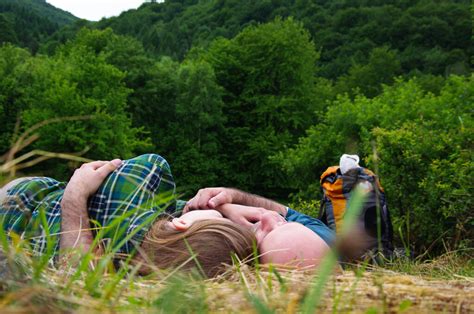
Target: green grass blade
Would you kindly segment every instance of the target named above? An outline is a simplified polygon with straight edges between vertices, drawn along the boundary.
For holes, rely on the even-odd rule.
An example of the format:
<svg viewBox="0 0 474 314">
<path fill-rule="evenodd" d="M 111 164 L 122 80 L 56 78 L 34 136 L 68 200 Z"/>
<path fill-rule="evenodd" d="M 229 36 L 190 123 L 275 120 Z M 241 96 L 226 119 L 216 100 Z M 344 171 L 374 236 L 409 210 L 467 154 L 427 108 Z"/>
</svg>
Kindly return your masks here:
<svg viewBox="0 0 474 314">
<path fill-rule="evenodd" d="M 304 299 L 302 306 L 302 313 L 309 314 L 315 312 L 324 293 L 324 289 L 326 284 L 329 279 L 338 260 L 336 252 L 330 251 L 322 261 L 318 269 L 318 273 L 313 280 L 313 282 L 307 295 Z M 341 232 L 338 241 L 346 235 L 354 225 L 358 218 L 357 218 L 360 213 L 366 195 L 360 190 L 356 188 L 351 197 L 345 214 Z"/>
</svg>

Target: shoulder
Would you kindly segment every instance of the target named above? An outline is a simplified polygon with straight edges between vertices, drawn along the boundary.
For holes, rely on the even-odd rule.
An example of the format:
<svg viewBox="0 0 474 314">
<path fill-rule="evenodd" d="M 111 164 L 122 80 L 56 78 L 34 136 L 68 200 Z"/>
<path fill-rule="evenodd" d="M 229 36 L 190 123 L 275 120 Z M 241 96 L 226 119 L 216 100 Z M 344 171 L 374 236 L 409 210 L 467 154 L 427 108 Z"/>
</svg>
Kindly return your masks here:
<svg viewBox="0 0 474 314">
<path fill-rule="evenodd" d="M 293 222 L 297 222 L 301 224 L 310 229 L 321 237 L 328 245 L 332 245 L 334 242 L 335 234 L 333 230 L 326 225 L 319 219 L 301 213 L 295 210 L 288 208 L 287 214 L 285 218 L 289 221 Z"/>
</svg>

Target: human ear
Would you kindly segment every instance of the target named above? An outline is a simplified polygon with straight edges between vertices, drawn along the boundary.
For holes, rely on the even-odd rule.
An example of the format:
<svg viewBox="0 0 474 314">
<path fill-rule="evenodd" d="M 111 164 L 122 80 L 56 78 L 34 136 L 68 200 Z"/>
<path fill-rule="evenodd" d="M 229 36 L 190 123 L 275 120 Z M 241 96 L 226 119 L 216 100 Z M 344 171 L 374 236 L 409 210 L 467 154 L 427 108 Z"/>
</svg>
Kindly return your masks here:
<svg viewBox="0 0 474 314">
<path fill-rule="evenodd" d="M 172 219 L 171 223 L 176 230 L 181 231 L 185 231 L 189 228 L 190 224 L 185 221 L 184 219 L 179 218 L 175 218 L 173 219 Z"/>
</svg>

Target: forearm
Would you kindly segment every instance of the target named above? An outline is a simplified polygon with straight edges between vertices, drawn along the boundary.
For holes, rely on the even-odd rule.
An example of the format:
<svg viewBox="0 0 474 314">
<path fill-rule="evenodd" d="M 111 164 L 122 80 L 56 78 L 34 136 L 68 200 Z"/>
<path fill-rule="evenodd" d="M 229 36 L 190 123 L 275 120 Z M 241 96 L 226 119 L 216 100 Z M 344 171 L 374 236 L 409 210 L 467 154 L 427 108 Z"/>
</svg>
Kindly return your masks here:
<svg viewBox="0 0 474 314">
<path fill-rule="evenodd" d="M 265 208 L 265 209 L 275 211 L 284 216 L 286 215 L 287 210 L 285 206 L 275 201 L 253 194 L 248 193 L 240 190 L 235 189 L 231 189 L 232 191 L 232 203 L 244 205 L 249 206 Z"/>
<path fill-rule="evenodd" d="M 83 253 L 88 252 L 93 241 L 93 236 L 90 227 L 89 219 L 87 211 L 87 197 L 76 196 L 65 193 L 61 203 L 61 226 L 60 247 L 60 251 L 63 252 L 72 249 L 76 249 Z"/>
<path fill-rule="evenodd" d="M 80 168 L 76 169 L 65 189 L 61 203 L 61 224 L 60 247 L 60 255 L 72 249 L 81 253 L 89 252 L 94 239 L 89 221 L 87 201 L 90 196 L 95 193 L 108 174 L 115 170 L 122 163 L 118 158 L 111 161 L 96 161 L 84 164 Z M 101 254 L 101 250 L 93 252 L 96 254 Z M 66 260 L 65 255 L 59 256 Z M 68 257 L 67 262 L 70 262 Z"/>
</svg>

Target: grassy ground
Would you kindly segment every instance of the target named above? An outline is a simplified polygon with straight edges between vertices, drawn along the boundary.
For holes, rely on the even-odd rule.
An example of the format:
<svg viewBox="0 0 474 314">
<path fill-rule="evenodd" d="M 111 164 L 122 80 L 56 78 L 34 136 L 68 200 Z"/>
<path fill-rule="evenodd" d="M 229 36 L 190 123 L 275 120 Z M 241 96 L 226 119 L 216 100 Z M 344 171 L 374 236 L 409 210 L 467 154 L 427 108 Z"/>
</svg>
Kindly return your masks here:
<svg viewBox="0 0 474 314">
<path fill-rule="evenodd" d="M 382 267 L 357 266 L 342 271 L 336 267 L 325 284 L 319 305 L 315 308 L 307 307 L 309 298 L 314 295 L 314 284 L 318 279 L 319 272 L 290 270 L 266 268 L 252 268 L 245 266 L 231 268 L 225 277 L 209 280 L 198 279 L 194 276 L 165 273 L 156 274 L 153 278 L 134 277 L 132 273 L 107 273 L 85 270 L 72 275 L 46 266 L 38 275 L 33 272 L 28 258 L 13 263 L 13 273 L 9 267 L 8 259 L 3 259 L 0 275 L 0 313 L 149 313 L 202 313 L 207 312 L 260 313 L 339 312 L 356 313 L 474 313 L 474 261 L 469 256 L 451 253 L 431 261 L 420 263 L 405 261 Z"/>
<path fill-rule="evenodd" d="M 0 252 L 0 313 L 185 313 L 213 313 L 217 312 L 242 313 L 308 313 L 321 312 L 344 313 L 474 313 L 474 251 L 452 252 L 432 260 L 421 262 L 402 260 L 380 267 L 362 265 L 349 267 L 343 271 L 330 260 L 316 271 L 301 271 L 258 267 L 238 266 L 229 267 L 227 275 L 207 281 L 190 275 L 180 275 L 176 273 L 160 272 L 146 278 L 135 276 L 133 270 L 114 273 L 108 269 L 106 261 L 92 270 L 84 263 L 69 271 L 50 267 L 46 259 L 31 258 L 19 239 L 14 239 L 11 245 L 7 244 L 5 234 L 0 230 L 2 246 L 10 248 Z M 110 260 L 111 256 L 102 256 L 103 261 Z"/>
</svg>

